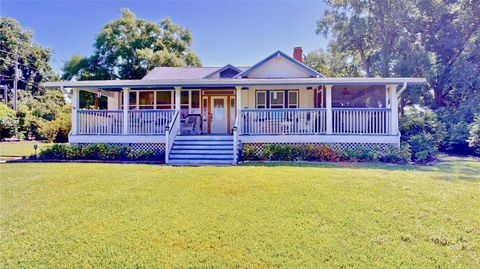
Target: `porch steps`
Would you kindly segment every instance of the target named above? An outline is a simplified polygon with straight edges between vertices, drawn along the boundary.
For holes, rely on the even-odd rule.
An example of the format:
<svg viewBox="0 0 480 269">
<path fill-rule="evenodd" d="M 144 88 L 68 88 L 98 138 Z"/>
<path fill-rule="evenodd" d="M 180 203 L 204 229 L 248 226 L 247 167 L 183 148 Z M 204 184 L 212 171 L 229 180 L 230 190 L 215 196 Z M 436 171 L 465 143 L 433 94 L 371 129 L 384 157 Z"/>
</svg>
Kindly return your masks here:
<svg viewBox="0 0 480 269">
<path fill-rule="evenodd" d="M 216 135 L 208 136 L 198 136 L 178 135 L 175 140 L 169 158 L 169 163 L 173 165 L 189 165 L 193 166 L 198 165 L 229 165 L 233 164 L 234 160 L 233 156 L 234 148 L 233 136 L 220 136 Z"/>
</svg>

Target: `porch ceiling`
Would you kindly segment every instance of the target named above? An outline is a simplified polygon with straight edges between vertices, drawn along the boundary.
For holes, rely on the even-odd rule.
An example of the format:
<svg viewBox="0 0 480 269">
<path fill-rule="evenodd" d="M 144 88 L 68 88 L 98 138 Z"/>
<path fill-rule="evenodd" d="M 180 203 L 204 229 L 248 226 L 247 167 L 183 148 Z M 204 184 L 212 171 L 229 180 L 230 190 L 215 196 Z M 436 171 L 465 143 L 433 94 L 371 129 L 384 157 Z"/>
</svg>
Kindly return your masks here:
<svg viewBox="0 0 480 269">
<path fill-rule="evenodd" d="M 284 86 L 302 85 L 309 86 L 332 85 L 393 85 L 401 85 L 405 83 L 409 85 L 419 85 L 427 83 L 425 78 L 290 78 L 288 79 L 213 79 L 181 80 L 152 80 L 148 81 L 142 80 L 102 80 L 80 81 L 65 81 L 47 82 L 42 85 L 47 88 L 57 88 L 61 87 L 68 88 L 101 88 L 107 90 L 117 91 L 123 88 L 145 88 L 168 89 L 175 87 L 181 87 L 186 89 L 201 88 L 211 88 L 232 87 L 239 86 L 243 87 L 262 86 Z"/>
</svg>

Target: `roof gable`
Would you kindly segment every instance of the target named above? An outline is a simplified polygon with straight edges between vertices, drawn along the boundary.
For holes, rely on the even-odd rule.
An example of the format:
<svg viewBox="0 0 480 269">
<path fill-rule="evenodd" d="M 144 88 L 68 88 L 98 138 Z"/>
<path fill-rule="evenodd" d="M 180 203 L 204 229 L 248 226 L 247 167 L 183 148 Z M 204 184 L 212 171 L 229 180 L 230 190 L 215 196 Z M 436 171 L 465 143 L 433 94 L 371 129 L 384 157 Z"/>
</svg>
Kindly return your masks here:
<svg viewBox="0 0 480 269">
<path fill-rule="evenodd" d="M 242 72 L 242 70 L 230 64 L 227 65 L 211 73 L 204 77 L 204 79 L 215 78 L 231 78 L 238 74 Z M 222 75 L 223 73 L 223 77 Z"/>
<path fill-rule="evenodd" d="M 302 63 L 294 59 L 281 51 L 277 51 L 258 63 L 253 66 L 247 70 L 234 77 L 239 78 L 301 78 L 324 77 L 323 75 L 312 69 L 308 67 Z"/>
</svg>

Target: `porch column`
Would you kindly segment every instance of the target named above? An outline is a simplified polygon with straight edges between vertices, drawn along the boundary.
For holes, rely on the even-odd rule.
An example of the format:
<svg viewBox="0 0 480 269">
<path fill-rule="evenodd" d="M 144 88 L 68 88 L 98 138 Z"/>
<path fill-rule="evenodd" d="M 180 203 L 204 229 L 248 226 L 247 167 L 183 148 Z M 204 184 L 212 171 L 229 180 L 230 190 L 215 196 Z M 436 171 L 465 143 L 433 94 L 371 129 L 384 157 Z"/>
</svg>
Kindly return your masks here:
<svg viewBox="0 0 480 269">
<path fill-rule="evenodd" d="M 238 114 L 242 108 L 241 105 L 241 93 L 242 87 L 240 86 L 236 86 L 236 109 Z"/>
<path fill-rule="evenodd" d="M 72 106 L 72 129 L 71 131 L 72 135 L 76 135 L 78 132 L 78 119 L 79 99 L 79 89 L 75 88 L 73 88 L 72 91 L 72 100 L 71 98 Z M 61 86 L 61 91 L 64 92 L 64 88 L 65 87 Z"/>
<path fill-rule="evenodd" d="M 391 119 L 391 134 L 394 135 L 398 135 L 398 108 L 397 89 L 397 85 L 387 85 L 387 88 L 389 93 L 390 99 Z"/>
<path fill-rule="evenodd" d="M 332 85 L 325 85 L 326 101 L 326 134 L 332 134 L 333 132 L 333 122 L 332 103 Z"/>
<path fill-rule="evenodd" d="M 129 123 L 128 119 L 129 103 L 129 88 L 123 88 L 123 134 L 125 134 L 125 135 L 129 133 Z"/>
<path fill-rule="evenodd" d="M 177 86 L 176 88 L 175 86 L 175 109 L 176 111 L 180 111 L 181 107 L 181 91 L 182 87 Z"/>
</svg>

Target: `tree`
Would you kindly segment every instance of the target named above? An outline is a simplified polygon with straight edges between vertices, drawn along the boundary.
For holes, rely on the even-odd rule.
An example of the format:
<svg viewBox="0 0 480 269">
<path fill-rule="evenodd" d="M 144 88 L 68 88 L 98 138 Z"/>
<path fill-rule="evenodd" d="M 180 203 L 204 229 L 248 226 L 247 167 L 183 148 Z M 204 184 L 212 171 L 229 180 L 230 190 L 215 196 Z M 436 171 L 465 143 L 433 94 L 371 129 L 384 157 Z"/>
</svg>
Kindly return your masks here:
<svg viewBox="0 0 480 269">
<path fill-rule="evenodd" d="M 430 0 L 399 1 L 393 0 L 373 0 L 369 1 L 349 0 L 343 1 L 325 0 L 329 7 L 317 24 L 316 33 L 332 38 L 329 47 L 329 52 L 346 55 L 358 65 L 362 67 L 362 76 L 405 77 L 425 77 L 429 82 L 423 87 L 411 87 L 401 96 L 400 107 L 402 114 L 405 106 L 418 104 L 432 108 L 446 127 L 448 134 L 441 144 L 443 150 L 461 153 L 468 153 L 468 146 L 466 141 L 468 134 L 466 128 L 473 120 L 473 115 L 480 112 L 480 19 L 480 6 L 477 1 L 467 0 L 450 0 L 446 1 Z"/>
<path fill-rule="evenodd" d="M 166 17 L 158 24 L 138 18 L 129 9 L 122 9 L 120 18 L 105 25 L 95 40 L 93 56 L 83 57 L 79 55 L 73 55 L 71 59 L 66 62 L 63 71 L 62 79 L 78 79 L 82 80 L 101 79 L 139 79 L 156 66 L 200 66 L 201 62 L 196 54 L 191 50 L 192 38 L 190 31 L 175 24 Z"/>
<path fill-rule="evenodd" d="M 27 29 L 21 27 L 19 23 L 15 19 L 6 17 L 0 17 L 0 73 L 7 78 L 0 82 L 9 88 L 13 88 L 13 80 L 15 72 L 15 68 L 14 64 L 16 60 L 16 54 L 18 54 L 19 69 L 22 78 L 19 80 L 18 89 L 26 90 L 33 94 L 41 93 L 45 90 L 40 88 L 39 84 L 54 77 L 55 75 L 50 65 L 51 54 L 51 50 L 40 46 L 40 45 L 33 43 L 33 32 Z"/>
<path fill-rule="evenodd" d="M 326 51 L 320 50 L 308 53 L 304 60 L 305 64 L 315 70 L 328 77 L 345 77 L 352 76 L 350 77 L 360 76 L 361 67 L 356 64 L 357 62 L 351 56 L 332 50 Z"/>
</svg>

